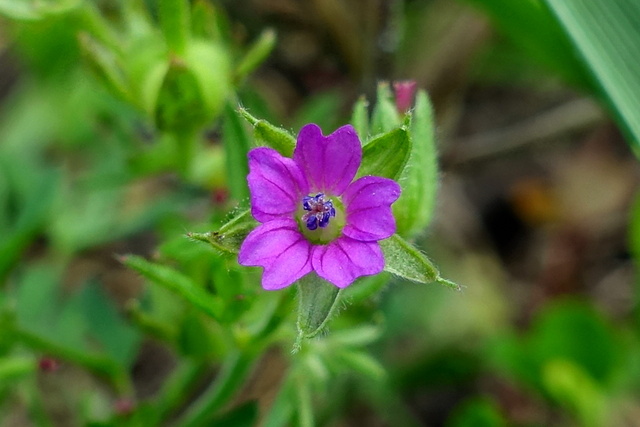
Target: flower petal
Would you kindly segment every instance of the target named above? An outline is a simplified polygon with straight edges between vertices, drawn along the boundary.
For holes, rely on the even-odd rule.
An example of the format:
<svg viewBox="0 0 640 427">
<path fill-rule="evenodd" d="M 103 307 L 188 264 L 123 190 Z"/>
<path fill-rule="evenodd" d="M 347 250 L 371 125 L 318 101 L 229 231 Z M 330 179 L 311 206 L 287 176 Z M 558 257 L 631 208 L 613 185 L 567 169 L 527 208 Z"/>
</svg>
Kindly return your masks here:
<svg viewBox="0 0 640 427">
<path fill-rule="evenodd" d="M 351 125 L 345 125 L 326 137 L 322 135 L 321 129 L 316 124 L 308 124 L 300 130 L 293 158 L 300 167 L 308 180 L 312 192 L 323 192 L 333 195 L 341 195 L 353 179 L 360 165 L 362 157 L 362 148 L 355 130 Z"/>
<path fill-rule="evenodd" d="M 355 240 L 345 236 L 343 236 L 325 246 L 314 246 L 313 251 L 312 260 L 313 268 L 319 276 L 339 287 L 343 288 L 349 285 L 358 277 L 380 273 L 384 267 L 384 257 L 378 242 L 363 242 Z"/>
<path fill-rule="evenodd" d="M 298 165 L 292 159 L 281 156 L 277 151 L 270 148 L 261 147 L 252 150 L 248 153 L 249 161 L 249 174 L 247 178 L 251 196 L 251 212 L 256 220 L 262 223 L 285 216 L 290 216 L 297 208 L 301 200 L 301 194 L 308 194 L 308 184 Z"/>
<path fill-rule="evenodd" d="M 386 178 L 370 176 L 364 176 L 355 181 L 347 188 L 342 197 L 346 210 L 346 225 L 343 230 L 343 234 L 357 240 L 366 241 L 375 241 L 387 238 L 394 234 L 396 230 L 396 224 L 390 205 L 399 198 L 402 189 L 395 181 Z"/>
<path fill-rule="evenodd" d="M 297 223 L 292 219 L 278 219 L 260 225 L 249 234 L 241 246 L 238 261 L 241 265 L 250 266 L 260 266 L 264 268 L 262 279 L 262 287 L 267 290 L 274 290 L 283 288 L 291 284 L 303 276 L 312 271 L 311 256 L 311 245 L 298 230 Z"/>
</svg>

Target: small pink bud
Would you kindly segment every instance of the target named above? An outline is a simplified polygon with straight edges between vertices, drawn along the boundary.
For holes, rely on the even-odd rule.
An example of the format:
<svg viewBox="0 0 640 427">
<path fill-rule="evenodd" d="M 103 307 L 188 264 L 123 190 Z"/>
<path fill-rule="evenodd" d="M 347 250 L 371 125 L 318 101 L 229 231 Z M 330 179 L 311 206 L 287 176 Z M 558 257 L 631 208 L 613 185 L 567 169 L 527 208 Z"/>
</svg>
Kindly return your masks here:
<svg viewBox="0 0 640 427">
<path fill-rule="evenodd" d="M 396 99 L 396 108 L 400 113 L 404 113 L 412 107 L 417 86 L 416 81 L 412 80 L 407 80 L 403 81 L 394 82 L 393 85 L 395 91 Z"/>
<path fill-rule="evenodd" d="M 132 413 L 135 407 L 135 405 L 132 399 L 127 397 L 123 397 L 116 400 L 113 405 L 114 411 L 120 416 L 126 416 Z"/>
<path fill-rule="evenodd" d="M 44 356 L 46 357 L 41 357 L 38 362 L 38 366 L 40 370 L 40 371 L 48 373 L 57 371 L 60 367 L 61 365 L 59 361 L 53 358 Z"/>
</svg>

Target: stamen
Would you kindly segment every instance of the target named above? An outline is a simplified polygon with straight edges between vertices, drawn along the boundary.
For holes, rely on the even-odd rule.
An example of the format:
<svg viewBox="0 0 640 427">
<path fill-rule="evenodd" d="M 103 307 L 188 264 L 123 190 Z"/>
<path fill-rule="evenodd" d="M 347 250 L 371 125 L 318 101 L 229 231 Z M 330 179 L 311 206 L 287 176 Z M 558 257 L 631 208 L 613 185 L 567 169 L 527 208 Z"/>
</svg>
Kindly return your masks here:
<svg viewBox="0 0 640 427">
<path fill-rule="evenodd" d="M 314 196 L 305 196 L 302 201 L 303 207 L 308 212 L 303 215 L 302 218 L 309 230 L 315 230 L 319 227 L 324 229 L 328 225 L 331 217 L 335 217 L 336 213 L 335 209 L 331 200 L 324 200 L 324 193 L 319 193 Z"/>
</svg>

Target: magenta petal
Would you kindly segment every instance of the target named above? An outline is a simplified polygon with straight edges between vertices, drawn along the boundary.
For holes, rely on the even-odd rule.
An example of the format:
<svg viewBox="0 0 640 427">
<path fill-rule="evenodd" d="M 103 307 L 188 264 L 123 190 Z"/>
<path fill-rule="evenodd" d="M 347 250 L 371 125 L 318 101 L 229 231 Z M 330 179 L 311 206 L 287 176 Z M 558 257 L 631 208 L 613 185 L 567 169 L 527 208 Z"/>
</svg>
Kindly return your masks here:
<svg viewBox="0 0 640 427">
<path fill-rule="evenodd" d="M 319 276 L 339 287 L 343 288 L 349 285 L 357 278 L 361 276 L 372 275 L 380 273 L 384 267 L 384 257 L 378 242 L 363 242 L 355 240 L 345 236 L 343 236 L 338 239 L 325 246 L 314 246 L 312 258 L 313 268 Z"/>
<path fill-rule="evenodd" d="M 387 238 L 394 234 L 396 230 L 395 220 L 390 205 L 397 200 L 401 192 L 401 188 L 395 181 L 386 178 L 370 176 L 364 176 L 352 183 L 341 196 L 346 209 L 346 225 L 343 230 L 343 234 L 357 240 L 366 241 L 375 241 Z"/>
<path fill-rule="evenodd" d="M 251 213 L 258 222 L 264 222 L 285 216 L 290 216 L 297 208 L 303 195 L 308 194 L 308 184 L 300 169 L 292 159 L 281 156 L 278 152 L 270 148 L 262 147 L 251 150 L 248 155 L 249 159 L 249 168 L 248 183 L 251 195 Z"/>
<path fill-rule="evenodd" d="M 292 219 L 278 219 L 260 225 L 249 234 L 241 246 L 238 261 L 241 265 L 250 266 L 260 266 L 264 268 L 262 279 L 262 287 L 267 290 L 274 290 L 286 287 L 308 273 L 312 271 L 311 254 L 311 245 L 298 230 L 297 223 Z"/>
<path fill-rule="evenodd" d="M 300 130 L 293 158 L 300 167 L 308 180 L 312 192 L 323 192 L 333 195 L 340 195 L 354 178 L 362 160 L 362 150 L 360 142 L 354 128 L 350 125 L 344 125 L 328 136 L 324 137 L 320 128 L 314 124 L 308 124 Z"/>
</svg>

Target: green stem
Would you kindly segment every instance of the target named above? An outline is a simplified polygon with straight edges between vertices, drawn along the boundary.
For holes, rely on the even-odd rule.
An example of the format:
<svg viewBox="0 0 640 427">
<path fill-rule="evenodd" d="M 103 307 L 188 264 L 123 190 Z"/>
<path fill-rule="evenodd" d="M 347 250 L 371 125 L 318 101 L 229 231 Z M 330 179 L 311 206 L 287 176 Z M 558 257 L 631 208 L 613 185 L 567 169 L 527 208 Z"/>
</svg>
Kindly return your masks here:
<svg viewBox="0 0 640 427">
<path fill-rule="evenodd" d="M 298 374 L 296 377 L 296 395 L 298 402 L 298 419 L 300 427 L 313 427 L 315 425 L 310 391 L 308 385 L 307 379 Z"/>
<path fill-rule="evenodd" d="M 53 423 L 50 419 L 44 404 L 39 388 L 35 382 L 35 377 L 27 383 L 26 391 L 28 394 L 28 410 L 30 415 L 36 426 L 41 427 L 53 427 Z"/>
<path fill-rule="evenodd" d="M 29 347 L 40 351 L 51 356 L 75 363 L 106 377 L 112 384 L 119 393 L 124 394 L 131 392 L 132 386 L 126 373 L 120 369 L 118 365 L 109 359 L 98 355 L 91 355 L 73 348 L 65 347 L 25 330 L 20 329 L 16 329 L 12 331 L 17 339 Z"/>
<path fill-rule="evenodd" d="M 189 361 L 178 367 L 164 386 L 156 407 L 155 415 L 158 421 L 166 419 L 172 413 L 178 409 L 187 399 L 194 385 L 202 376 L 206 370 L 206 364 L 203 362 L 193 362 Z"/>
<path fill-rule="evenodd" d="M 263 427 L 281 427 L 291 425 L 291 421 L 294 411 L 293 399 L 291 398 L 293 390 L 294 376 L 291 370 L 282 381 L 277 395 L 267 414 L 265 415 L 261 425 Z"/>
<path fill-rule="evenodd" d="M 192 164 L 198 148 L 198 133 L 194 130 L 185 130 L 173 133 L 172 138 L 175 144 L 176 159 L 177 163 L 176 167 L 183 177 L 188 178 L 192 168 Z"/>
<path fill-rule="evenodd" d="M 255 361 L 255 356 L 236 350 L 228 355 L 218 375 L 215 380 L 209 387 L 187 411 L 181 421 L 175 425 L 183 427 L 194 427 L 203 425 L 217 413 L 236 393 L 244 383 L 252 368 Z"/>
</svg>

